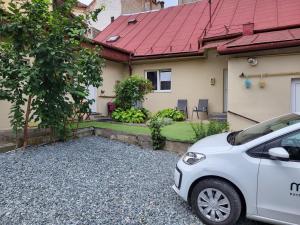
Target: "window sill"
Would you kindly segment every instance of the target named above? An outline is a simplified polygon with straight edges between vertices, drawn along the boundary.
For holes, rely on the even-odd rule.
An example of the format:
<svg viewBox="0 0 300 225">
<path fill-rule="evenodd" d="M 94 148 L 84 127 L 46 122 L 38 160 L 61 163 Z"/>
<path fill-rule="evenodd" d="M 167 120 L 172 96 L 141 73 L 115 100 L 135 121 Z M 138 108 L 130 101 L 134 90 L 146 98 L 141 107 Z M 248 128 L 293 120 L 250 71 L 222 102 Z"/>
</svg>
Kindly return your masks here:
<svg viewBox="0 0 300 225">
<path fill-rule="evenodd" d="M 170 93 L 173 91 L 171 90 L 154 90 L 153 93 Z"/>
</svg>

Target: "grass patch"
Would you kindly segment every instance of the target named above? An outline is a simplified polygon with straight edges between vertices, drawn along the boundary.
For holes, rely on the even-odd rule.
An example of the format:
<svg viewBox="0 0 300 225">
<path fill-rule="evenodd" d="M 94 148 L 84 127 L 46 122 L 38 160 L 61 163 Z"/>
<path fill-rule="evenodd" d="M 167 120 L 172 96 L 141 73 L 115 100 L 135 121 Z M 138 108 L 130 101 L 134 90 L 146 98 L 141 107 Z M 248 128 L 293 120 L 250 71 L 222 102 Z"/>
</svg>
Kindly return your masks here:
<svg viewBox="0 0 300 225">
<path fill-rule="evenodd" d="M 127 125 L 125 124 L 119 123 L 103 122 L 99 122 L 91 121 L 89 122 L 83 122 L 79 124 L 79 128 L 95 127 L 96 128 L 105 128 L 117 131 L 119 131 L 133 134 L 150 135 L 150 131 L 148 127 L 138 126 Z"/>
<path fill-rule="evenodd" d="M 194 133 L 190 124 L 190 122 L 174 122 L 173 124 L 166 126 L 162 128 L 162 133 L 168 140 L 179 141 L 190 142 L 194 142 Z M 79 124 L 79 128 L 95 127 L 96 128 L 105 128 L 117 131 L 125 132 L 127 133 L 139 135 L 150 135 L 150 130 L 148 127 L 144 126 L 140 126 L 128 125 L 120 123 L 103 122 L 89 121 L 87 122 L 82 122 Z"/>
<path fill-rule="evenodd" d="M 194 133 L 192 128 L 190 124 L 190 122 L 176 122 L 172 124 L 164 127 L 162 129 L 162 133 L 168 140 L 181 141 L 190 142 L 194 142 Z"/>
</svg>

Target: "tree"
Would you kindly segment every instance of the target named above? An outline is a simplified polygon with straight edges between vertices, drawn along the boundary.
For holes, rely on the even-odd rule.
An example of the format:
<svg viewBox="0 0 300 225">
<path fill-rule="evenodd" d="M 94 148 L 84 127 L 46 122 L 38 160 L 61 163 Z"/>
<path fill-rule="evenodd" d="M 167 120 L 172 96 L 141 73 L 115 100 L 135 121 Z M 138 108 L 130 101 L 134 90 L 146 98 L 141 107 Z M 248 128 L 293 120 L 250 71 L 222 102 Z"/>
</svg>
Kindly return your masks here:
<svg viewBox="0 0 300 225">
<path fill-rule="evenodd" d="M 31 0 L 20 4 L 10 3 L 7 11 L 2 4 L 0 13 L 0 100 L 6 100 L 12 103 L 10 118 L 11 124 L 16 133 L 20 130 L 24 129 L 24 147 L 26 147 L 28 139 L 28 122 L 33 119 L 38 123 L 40 128 L 50 128 L 53 136 L 60 136 L 65 137 L 69 119 L 80 113 L 88 112 L 91 101 L 87 99 L 89 86 L 99 87 L 102 83 L 102 69 L 104 61 L 99 54 L 100 48 L 82 48 L 81 44 L 87 41 L 84 36 L 87 27 L 85 22 L 91 17 L 97 18 L 95 13 L 85 16 L 75 16 L 71 14 L 77 0 L 67 0 L 50 11 L 51 2 L 47 0 Z M 96 15 L 102 10 L 98 8 Z"/>
</svg>

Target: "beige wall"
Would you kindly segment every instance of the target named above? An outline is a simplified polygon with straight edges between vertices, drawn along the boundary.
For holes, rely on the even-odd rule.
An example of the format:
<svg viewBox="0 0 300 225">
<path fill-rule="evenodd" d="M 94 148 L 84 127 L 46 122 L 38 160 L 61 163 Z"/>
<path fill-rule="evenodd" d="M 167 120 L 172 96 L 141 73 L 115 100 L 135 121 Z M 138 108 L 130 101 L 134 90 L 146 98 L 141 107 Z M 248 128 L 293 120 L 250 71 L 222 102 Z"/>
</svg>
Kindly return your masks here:
<svg viewBox="0 0 300 225">
<path fill-rule="evenodd" d="M 121 0 L 122 10 L 122 14 L 128 14 L 141 12 L 146 11 L 162 9 L 160 4 L 153 4 L 155 3 L 150 4 L 150 0 Z"/>
<path fill-rule="evenodd" d="M 10 108 L 11 104 L 9 102 L 5 101 L 0 101 L 0 130 L 10 129 L 8 128 L 10 128 L 10 124 L 8 116 L 9 116 Z"/>
<path fill-rule="evenodd" d="M 300 72 L 300 55 L 288 55 L 264 56 L 257 57 L 259 63 L 255 66 L 250 66 L 247 61 L 247 58 L 233 58 L 228 61 L 229 83 L 229 91 L 228 110 L 241 114 L 255 120 L 262 121 L 272 117 L 291 112 L 291 83 L 293 78 L 300 78 L 300 76 L 272 76 L 263 78 L 266 84 L 265 88 L 260 88 L 259 85 L 260 77 L 250 78 L 252 85 L 251 89 L 246 89 L 244 85 L 244 80 L 238 76 L 242 73 L 246 75 L 266 73 L 272 74 L 277 73 L 285 73 Z M 254 123 L 229 114 L 228 119 L 233 130 L 237 130 L 242 129 L 253 124 Z"/>
<path fill-rule="evenodd" d="M 155 112 L 162 109 L 175 107 L 178 99 L 188 99 L 188 107 L 189 117 L 191 116 L 192 110 L 198 103 L 198 99 L 209 99 L 209 112 L 223 112 L 223 70 L 227 68 L 227 57 L 217 56 L 216 52 L 212 51 L 208 53 L 208 58 L 184 59 L 166 62 L 156 62 L 133 65 L 133 73 L 139 75 L 144 76 L 145 70 L 162 69 L 172 69 L 172 91 L 167 93 L 155 92 L 147 95 L 144 106 L 151 111 Z M 211 78 L 216 78 L 216 84 L 212 87 L 210 83 Z"/>
<path fill-rule="evenodd" d="M 101 114 L 106 116 L 107 114 L 107 103 L 114 100 L 115 93 L 114 92 L 114 87 L 117 81 L 120 81 L 124 79 L 128 74 L 128 68 L 127 66 L 123 64 L 110 61 L 107 60 L 105 64 L 105 68 L 103 70 L 103 83 L 102 87 L 98 88 L 97 93 L 98 98 L 97 99 L 97 112 L 101 113 Z"/>
</svg>

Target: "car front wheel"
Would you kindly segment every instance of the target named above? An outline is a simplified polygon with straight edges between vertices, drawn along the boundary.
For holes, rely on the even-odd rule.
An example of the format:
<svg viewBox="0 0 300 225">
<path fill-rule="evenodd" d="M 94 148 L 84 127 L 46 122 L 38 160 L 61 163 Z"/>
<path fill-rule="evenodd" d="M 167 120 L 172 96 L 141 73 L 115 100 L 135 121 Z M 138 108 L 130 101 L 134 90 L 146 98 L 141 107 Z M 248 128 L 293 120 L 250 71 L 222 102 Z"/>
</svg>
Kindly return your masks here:
<svg viewBox="0 0 300 225">
<path fill-rule="evenodd" d="M 231 225 L 236 224 L 241 214 L 242 207 L 240 198 L 236 190 L 228 183 L 221 180 L 215 179 L 208 179 L 199 182 L 192 191 L 191 198 L 191 204 L 192 208 L 196 213 L 199 218 L 207 225 Z"/>
</svg>

